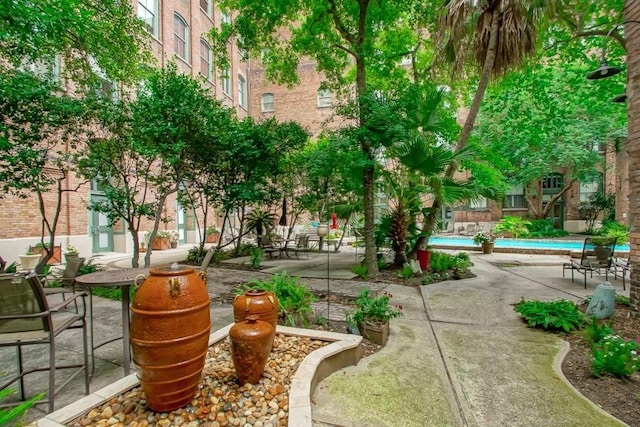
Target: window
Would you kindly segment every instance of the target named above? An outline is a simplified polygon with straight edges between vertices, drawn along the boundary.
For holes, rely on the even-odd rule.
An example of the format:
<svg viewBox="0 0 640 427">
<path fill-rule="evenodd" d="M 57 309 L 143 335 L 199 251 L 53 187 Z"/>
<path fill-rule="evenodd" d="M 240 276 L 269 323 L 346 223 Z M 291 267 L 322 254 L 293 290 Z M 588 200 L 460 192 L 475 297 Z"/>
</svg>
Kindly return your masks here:
<svg viewBox="0 0 640 427">
<path fill-rule="evenodd" d="M 222 76 L 222 89 L 223 93 L 229 96 L 231 96 L 231 83 L 230 70 L 228 66 L 223 72 L 221 78 Z"/>
<path fill-rule="evenodd" d="M 474 200 L 469 201 L 468 205 L 470 209 L 487 209 L 488 207 L 488 203 L 486 198 L 485 197 L 481 197 L 481 198 Z"/>
<path fill-rule="evenodd" d="M 231 22 L 230 15 L 226 13 L 221 11 L 221 23 L 224 24 L 230 24 Z"/>
<path fill-rule="evenodd" d="M 138 6 L 137 15 L 144 23 L 146 30 L 155 37 L 157 38 L 159 30 L 158 19 L 158 0 L 138 0 Z"/>
<path fill-rule="evenodd" d="M 247 104 L 247 100 L 246 83 L 245 78 L 240 75 L 238 75 L 238 101 L 239 105 L 245 108 L 246 108 Z"/>
<path fill-rule="evenodd" d="M 515 184 L 517 185 L 512 185 L 505 195 L 504 204 L 503 204 L 505 209 L 524 209 L 527 207 L 525 198 L 524 193 L 524 186 L 521 184 Z"/>
<path fill-rule="evenodd" d="M 261 50 L 261 62 L 262 64 L 266 64 L 271 61 L 270 60 L 271 50 L 267 48 Z"/>
<path fill-rule="evenodd" d="M 204 39 L 200 39 L 200 72 L 207 80 L 211 80 L 212 76 L 212 54 L 211 49 L 208 43 Z"/>
<path fill-rule="evenodd" d="M 546 176 L 543 180 L 543 193 L 550 194 L 555 194 L 561 191 L 564 186 L 563 175 L 558 173 L 553 173 Z"/>
<path fill-rule="evenodd" d="M 317 92 L 317 107 L 319 108 L 332 106 L 331 92 L 329 90 L 323 89 L 319 89 Z"/>
<path fill-rule="evenodd" d="M 274 102 L 274 95 L 271 93 L 266 93 L 261 96 L 261 111 L 264 112 L 271 112 L 275 111 Z"/>
<path fill-rule="evenodd" d="M 30 63 L 20 68 L 27 69 L 41 79 L 51 82 L 60 83 L 61 59 L 60 55 L 58 54 L 51 59 L 40 59 Z"/>
<path fill-rule="evenodd" d="M 200 0 L 200 7 L 205 13 L 208 17 L 211 17 L 211 2 L 208 0 Z"/>
<path fill-rule="evenodd" d="M 591 200 L 593 196 L 594 196 L 602 190 L 602 175 L 600 178 L 595 180 L 591 182 L 580 183 L 580 189 L 579 196 L 580 202 L 587 202 Z"/>
<path fill-rule="evenodd" d="M 188 62 L 189 61 L 188 54 L 188 27 L 186 23 L 183 19 L 179 14 L 174 14 L 174 47 L 176 55 Z"/>
</svg>

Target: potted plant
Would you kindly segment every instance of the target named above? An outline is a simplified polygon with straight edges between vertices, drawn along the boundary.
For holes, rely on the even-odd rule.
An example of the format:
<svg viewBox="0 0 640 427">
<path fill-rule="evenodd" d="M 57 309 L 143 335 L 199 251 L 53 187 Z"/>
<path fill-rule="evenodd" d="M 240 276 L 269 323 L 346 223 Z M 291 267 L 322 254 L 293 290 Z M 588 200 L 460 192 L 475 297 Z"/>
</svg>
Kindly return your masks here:
<svg viewBox="0 0 640 427">
<path fill-rule="evenodd" d="M 215 225 L 212 225 L 207 227 L 206 232 L 206 242 L 209 243 L 217 243 L 219 240 L 219 236 L 220 234 Z"/>
<path fill-rule="evenodd" d="M 41 256 L 41 252 L 38 250 L 32 250 L 32 247 L 29 247 L 24 255 L 19 255 L 21 266 L 21 270 L 26 271 L 33 271 L 37 265 L 40 260 Z"/>
<path fill-rule="evenodd" d="M 50 249 L 50 244 L 48 243 L 38 242 L 38 243 L 29 247 L 30 252 L 41 254 L 41 258 L 45 256 L 47 249 Z M 48 260 L 47 264 L 57 264 L 61 262 L 62 256 L 62 252 L 61 245 L 54 245 L 51 258 Z"/>
<path fill-rule="evenodd" d="M 495 237 L 490 231 L 489 233 L 485 232 L 479 232 L 474 235 L 473 240 L 474 244 L 481 245 L 484 254 L 490 254 L 493 252 L 495 241 Z"/>
<path fill-rule="evenodd" d="M 151 245 L 152 250 L 161 250 L 170 248 L 170 237 L 171 235 L 169 231 L 163 230 L 157 232 L 155 237 Z"/>
<path fill-rule="evenodd" d="M 77 258 L 79 253 L 77 249 L 73 246 L 69 244 L 66 248 L 64 255 L 67 262 L 72 259 Z"/>
<path fill-rule="evenodd" d="M 401 306 L 392 307 L 390 304 L 391 293 L 385 292 L 378 296 L 370 296 L 370 289 L 362 289 L 359 295 L 355 302 L 355 310 L 349 313 L 346 318 L 347 322 L 351 325 L 357 327 L 361 335 L 371 341 L 380 345 L 384 345 L 388 339 L 389 333 L 389 323 L 390 319 L 398 317 L 402 315 Z"/>
<path fill-rule="evenodd" d="M 173 249 L 177 248 L 179 237 L 179 232 L 176 230 L 172 230 L 168 233 L 170 233 L 170 247 Z"/>
</svg>

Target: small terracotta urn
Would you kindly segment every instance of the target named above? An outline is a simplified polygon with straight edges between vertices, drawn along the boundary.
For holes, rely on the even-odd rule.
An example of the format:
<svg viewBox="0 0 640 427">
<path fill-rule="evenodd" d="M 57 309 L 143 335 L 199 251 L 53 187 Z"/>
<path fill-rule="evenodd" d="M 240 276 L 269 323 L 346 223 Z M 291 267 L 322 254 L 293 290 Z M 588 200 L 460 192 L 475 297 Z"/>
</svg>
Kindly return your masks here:
<svg viewBox="0 0 640 427">
<path fill-rule="evenodd" d="M 276 329 L 279 308 L 277 299 L 274 294 L 263 289 L 254 289 L 245 292 L 243 295 L 236 296 L 233 305 L 235 322 L 242 322 L 250 315 L 257 315 L 259 320 L 270 323 L 274 330 Z"/>
<path fill-rule="evenodd" d="M 238 382 L 242 385 L 246 383 L 257 384 L 261 378 L 267 361 L 272 348 L 275 335 L 275 329 L 268 323 L 259 319 L 257 315 L 249 315 L 244 321 L 236 323 L 231 328 L 229 332 L 231 347 L 232 358 L 236 371 Z"/>
</svg>

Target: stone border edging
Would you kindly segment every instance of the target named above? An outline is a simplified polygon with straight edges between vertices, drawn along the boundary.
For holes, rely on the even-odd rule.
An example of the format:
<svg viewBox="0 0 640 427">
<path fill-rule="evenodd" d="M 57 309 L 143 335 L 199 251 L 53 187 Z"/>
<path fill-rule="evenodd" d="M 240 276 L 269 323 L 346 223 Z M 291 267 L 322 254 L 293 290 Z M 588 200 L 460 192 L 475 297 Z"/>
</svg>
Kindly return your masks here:
<svg viewBox="0 0 640 427">
<path fill-rule="evenodd" d="M 598 412 L 619 423 L 623 426 L 630 427 L 629 425 L 609 413 L 586 397 L 577 389 L 569 381 L 565 376 L 562 370 L 562 364 L 570 349 L 570 343 L 562 338 L 560 351 L 556 355 L 553 362 L 553 369 L 560 379 L 581 398 L 587 402 Z"/>
<path fill-rule="evenodd" d="M 289 408 L 288 425 L 299 427 L 312 427 L 311 396 L 319 382 L 332 373 L 347 366 L 354 365 L 361 359 L 362 353 L 360 346 L 362 336 L 324 331 L 277 326 L 277 333 L 293 336 L 308 337 L 315 340 L 330 341 L 333 342 L 309 354 L 300 364 L 291 381 L 291 387 L 289 393 Z M 103 404 L 112 398 L 138 385 L 137 374 L 133 373 L 73 403 L 51 413 L 35 422 L 38 427 L 64 427 L 66 423 L 80 416 L 95 407 Z M 211 334 L 209 340 L 210 346 L 226 338 L 233 324 L 229 324 Z"/>
</svg>

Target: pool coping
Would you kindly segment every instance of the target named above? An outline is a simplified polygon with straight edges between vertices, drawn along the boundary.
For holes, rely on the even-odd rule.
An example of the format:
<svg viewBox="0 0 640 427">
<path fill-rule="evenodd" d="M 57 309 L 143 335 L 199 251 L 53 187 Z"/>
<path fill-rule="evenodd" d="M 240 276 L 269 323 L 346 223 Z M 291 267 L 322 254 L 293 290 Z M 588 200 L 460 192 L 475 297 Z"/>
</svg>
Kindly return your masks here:
<svg viewBox="0 0 640 427">
<path fill-rule="evenodd" d="M 308 354 L 300 364 L 292 379 L 289 394 L 289 408 L 288 425 L 299 427 L 312 427 L 312 420 L 311 397 L 318 383 L 329 375 L 338 370 L 351 365 L 356 365 L 362 356 L 362 350 L 360 346 L 363 338 L 359 336 L 333 332 L 288 327 L 277 325 L 277 333 L 292 336 L 307 337 L 316 340 L 331 341 L 331 343 Z M 133 373 L 73 403 L 51 413 L 35 422 L 37 426 L 46 427 L 63 427 L 69 422 L 79 417 L 93 408 L 101 405 L 118 395 L 123 393 L 130 389 L 139 385 L 137 374 Z M 233 324 L 229 324 L 211 334 L 209 340 L 210 346 L 226 338 Z"/>
</svg>

